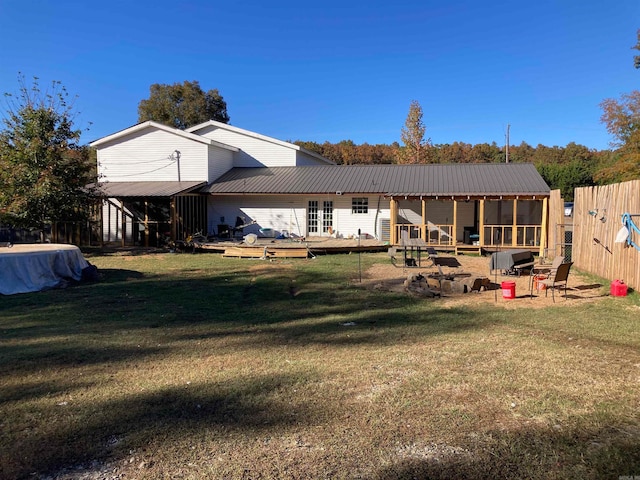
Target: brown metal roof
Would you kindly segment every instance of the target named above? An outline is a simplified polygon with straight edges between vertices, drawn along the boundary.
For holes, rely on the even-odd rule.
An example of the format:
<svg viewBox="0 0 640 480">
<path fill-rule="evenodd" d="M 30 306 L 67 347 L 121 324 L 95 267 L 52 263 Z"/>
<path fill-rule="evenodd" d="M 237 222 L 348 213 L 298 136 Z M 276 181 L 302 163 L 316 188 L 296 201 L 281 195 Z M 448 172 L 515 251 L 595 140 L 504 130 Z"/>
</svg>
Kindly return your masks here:
<svg viewBox="0 0 640 480">
<path fill-rule="evenodd" d="M 97 188 L 100 193 L 107 197 L 167 197 L 192 191 L 206 184 L 206 182 L 200 181 L 140 181 L 138 182 L 107 182 L 97 184 Z"/>
<path fill-rule="evenodd" d="M 425 196 L 448 195 L 462 196 L 511 195 L 549 195 L 551 190 L 532 164 L 438 164 L 416 165 L 331 165 L 261 168 L 234 168 L 200 191 L 216 194 L 312 194 L 341 192 L 347 194 L 380 194 L 396 196 Z"/>
</svg>

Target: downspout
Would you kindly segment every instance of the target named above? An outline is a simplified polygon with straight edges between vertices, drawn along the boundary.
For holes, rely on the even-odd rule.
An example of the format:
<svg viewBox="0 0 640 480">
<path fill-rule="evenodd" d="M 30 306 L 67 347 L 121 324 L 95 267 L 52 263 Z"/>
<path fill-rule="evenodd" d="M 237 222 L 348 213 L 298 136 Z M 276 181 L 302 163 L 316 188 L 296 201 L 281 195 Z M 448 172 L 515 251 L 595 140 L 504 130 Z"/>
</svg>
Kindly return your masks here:
<svg viewBox="0 0 640 480">
<path fill-rule="evenodd" d="M 377 225 L 378 227 L 378 219 L 380 211 L 381 196 L 379 194 L 378 198 L 378 202 L 375 216 L 374 221 L 374 236 L 379 239 L 378 234 Z"/>
</svg>

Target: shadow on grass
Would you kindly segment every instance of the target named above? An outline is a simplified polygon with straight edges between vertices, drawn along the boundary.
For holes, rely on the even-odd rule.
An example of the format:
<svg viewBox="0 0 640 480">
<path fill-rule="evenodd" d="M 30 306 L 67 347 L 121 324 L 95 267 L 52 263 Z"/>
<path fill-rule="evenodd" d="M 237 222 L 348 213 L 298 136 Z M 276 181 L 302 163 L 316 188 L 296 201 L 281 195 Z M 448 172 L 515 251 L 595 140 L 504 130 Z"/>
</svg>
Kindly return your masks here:
<svg viewBox="0 0 640 480">
<path fill-rule="evenodd" d="M 601 429 L 577 427 L 559 431 L 533 427 L 517 431 L 494 431 L 483 434 L 489 441 L 485 444 L 479 444 L 469 450 L 438 445 L 426 445 L 422 448 L 413 448 L 409 455 L 400 455 L 401 459 L 379 470 L 374 476 L 375 480 L 442 479 L 460 478 L 471 479 L 495 479 L 600 478 L 618 479 L 626 476 L 633 477 L 640 469 L 640 432 L 637 426 L 616 425 L 616 420 L 612 419 L 610 425 Z"/>
<path fill-rule="evenodd" d="M 279 335 L 304 342 L 323 341 L 322 334 L 345 331 L 341 324 L 355 321 L 358 330 L 384 328 L 388 330 L 412 324 L 423 326 L 419 334 L 428 335 L 482 327 L 486 320 L 469 316 L 464 308 L 437 308 L 437 300 L 421 300 L 393 293 L 371 291 L 355 288 L 344 281 L 319 280 L 310 272 L 279 273 L 261 279 L 245 271 L 230 271 L 200 278 L 196 272 L 191 279 L 169 275 L 152 277 L 128 270 L 103 270 L 104 281 L 60 291 L 41 292 L 32 296 L 4 299 L 5 320 L 0 321 L 0 331 L 5 337 L 16 341 L 37 339 L 49 336 L 88 336 L 92 338 L 106 333 L 129 332 L 133 335 L 151 328 L 177 329 L 176 340 L 246 334 L 247 327 L 261 326 Z M 32 349 L 37 354 L 44 346 Z"/>
<path fill-rule="evenodd" d="M 139 394 L 105 402 L 88 405 L 72 401 L 64 405 L 53 405 L 35 410 L 31 414 L 39 417 L 80 416 L 82 421 L 70 423 L 54 422 L 27 430 L 12 444 L 3 446 L 3 452 L 0 456 L 0 478 L 27 478 L 35 472 L 55 476 L 56 472 L 92 460 L 102 460 L 126 456 L 131 448 L 137 448 L 164 439 L 173 443 L 186 439 L 192 441 L 195 435 L 228 435 L 235 431 L 244 435 L 259 435 L 261 431 L 276 428 L 280 431 L 312 424 L 320 413 L 317 404 L 311 410 L 299 406 L 293 411 L 279 392 L 293 387 L 300 379 L 294 375 L 275 375 L 236 379 L 231 382 L 171 387 L 152 393 L 139 392 Z"/>
</svg>

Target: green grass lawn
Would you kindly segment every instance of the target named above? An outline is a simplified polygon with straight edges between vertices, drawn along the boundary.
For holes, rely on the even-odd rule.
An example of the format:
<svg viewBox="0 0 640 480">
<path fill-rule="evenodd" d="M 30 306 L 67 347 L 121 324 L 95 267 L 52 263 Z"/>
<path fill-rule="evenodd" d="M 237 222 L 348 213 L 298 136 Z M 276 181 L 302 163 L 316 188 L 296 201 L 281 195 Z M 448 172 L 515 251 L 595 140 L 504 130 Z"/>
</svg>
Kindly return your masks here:
<svg viewBox="0 0 640 480">
<path fill-rule="evenodd" d="M 358 255 L 321 256 L 314 260 L 271 261 L 224 259 L 216 254 L 95 255 L 89 258 L 102 272 L 101 282 L 34 294 L 0 297 L 0 478 L 82 478 L 97 470 L 132 478 L 343 478 L 356 479 L 439 478 L 573 478 L 596 479 L 640 475 L 640 310 L 637 294 L 572 308 L 560 306 L 531 310 L 508 310 L 496 305 L 475 306 L 472 295 L 467 307 L 447 307 L 444 303 L 358 287 Z M 363 271 L 374 262 L 389 262 L 385 254 L 361 255 Z"/>
</svg>

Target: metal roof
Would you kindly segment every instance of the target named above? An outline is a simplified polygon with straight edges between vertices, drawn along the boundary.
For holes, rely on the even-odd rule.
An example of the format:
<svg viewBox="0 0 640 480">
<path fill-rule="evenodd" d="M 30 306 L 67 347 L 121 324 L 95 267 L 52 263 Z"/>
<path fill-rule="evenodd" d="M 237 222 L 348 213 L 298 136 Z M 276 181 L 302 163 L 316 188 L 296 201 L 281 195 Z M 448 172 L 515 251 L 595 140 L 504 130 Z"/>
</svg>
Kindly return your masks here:
<svg viewBox="0 0 640 480">
<path fill-rule="evenodd" d="M 322 193 L 367 194 L 381 194 L 393 196 L 427 196 L 446 195 L 461 196 L 536 195 L 547 196 L 551 190 L 532 164 L 510 164 L 431 164 L 409 165 L 330 165 L 260 168 L 234 168 L 200 191 L 215 194 L 318 194 Z"/>
<path fill-rule="evenodd" d="M 111 182 L 99 183 L 95 185 L 100 193 L 107 197 L 167 197 L 194 190 L 206 184 L 206 182 L 200 181 L 139 181 L 137 182 Z"/>
</svg>

